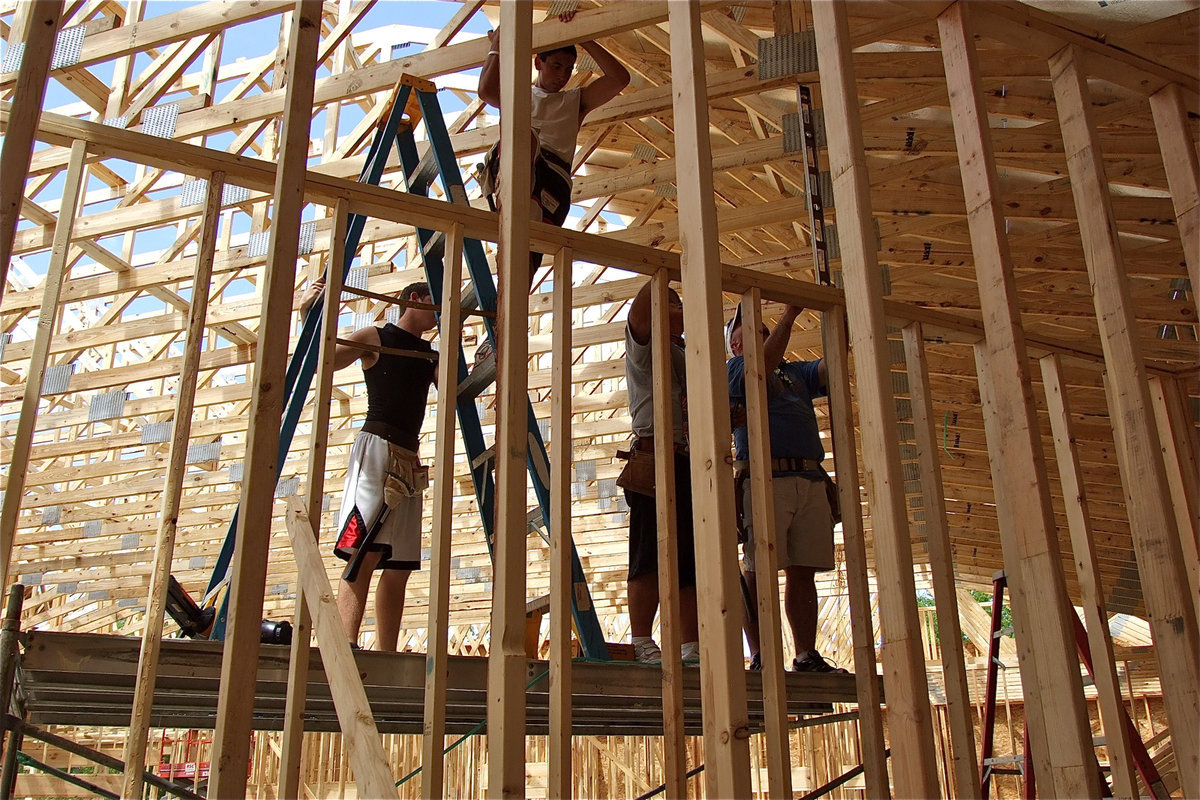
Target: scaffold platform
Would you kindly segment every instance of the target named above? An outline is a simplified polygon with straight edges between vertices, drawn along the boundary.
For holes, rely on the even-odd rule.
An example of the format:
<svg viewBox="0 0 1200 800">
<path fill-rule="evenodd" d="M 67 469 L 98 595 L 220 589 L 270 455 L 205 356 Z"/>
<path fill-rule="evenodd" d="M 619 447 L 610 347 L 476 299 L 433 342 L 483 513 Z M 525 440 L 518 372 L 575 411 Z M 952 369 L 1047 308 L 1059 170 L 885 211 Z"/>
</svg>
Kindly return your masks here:
<svg viewBox="0 0 1200 800">
<path fill-rule="evenodd" d="M 32 724 L 43 725 L 127 726 L 131 715 L 140 638 L 115 635 L 34 631 L 21 633 L 24 646 L 18 670 L 18 694 Z M 573 661 L 573 730 L 576 735 L 662 735 L 661 670 L 656 666 L 617 661 L 601 662 Z M 211 728 L 215 726 L 223 642 L 165 638 L 162 647 L 150 725 L 165 728 Z M 355 656 L 380 733 L 422 733 L 426 661 L 424 653 L 386 653 L 360 650 Z M 486 718 L 487 658 L 472 656 L 450 656 L 446 733 L 468 733 Z M 289 647 L 262 645 L 258 668 L 253 726 L 257 730 L 281 730 L 284 719 Z M 798 716 L 830 713 L 833 703 L 856 703 L 854 675 L 787 673 L 788 714 Z M 304 726 L 307 731 L 328 732 L 340 730 L 317 647 L 311 649 Z M 532 735 L 548 733 L 548 662 L 531 660 L 527 664 L 527 732 Z M 700 669 L 684 668 L 684 721 L 687 734 L 701 735 Z M 761 729 L 763 714 L 761 673 L 746 672 L 750 731 Z"/>
</svg>

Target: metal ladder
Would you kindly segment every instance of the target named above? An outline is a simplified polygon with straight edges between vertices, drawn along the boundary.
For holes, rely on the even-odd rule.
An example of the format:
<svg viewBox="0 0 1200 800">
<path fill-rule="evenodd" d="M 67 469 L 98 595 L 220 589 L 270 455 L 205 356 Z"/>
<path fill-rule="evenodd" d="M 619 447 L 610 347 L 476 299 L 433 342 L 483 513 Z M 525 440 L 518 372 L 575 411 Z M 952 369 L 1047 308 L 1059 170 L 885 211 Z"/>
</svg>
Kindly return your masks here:
<svg viewBox="0 0 1200 800">
<path fill-rule="evenodd" d="M 1029 744 L 1028 725 L 1024 727 L 1023 737 L 1026 744 L 1022 756 L 1014 758 L 993 758 L 993 741 L 996 713 L 998 670 L 1002 665 L 999 659 L 999 638 L 1007 632 L 1002 627 L 1003 594 L 1007 586 L 1006 572 L 1000 571 L 993 575 L 992 619 L 985 693 L 980 763 L 982 798 L 988 800 L 991 776 L 1002 774 L 1022 775 L 1024 798 L 1035 797 L 1036 784 Z M 1128 730 L 1134 766 L 1149 792 L 1150 798 L 1165 798 L 1170 796 L 1163 781 L 1136 728 L 1122 703 L 1122 722 Z M 1076 612 L 1071 613 L 1078 654 L 1089 675 L 1095 677 L 1086 631 Z M 1112 797 L 1112 791 L 1097 760 L 1097 768 L 1100 772 L 1101 793 L 1103 797 Z M 1016 762 L 1016 768 L 1004 768 L 999 765 Z"/>
</svg>

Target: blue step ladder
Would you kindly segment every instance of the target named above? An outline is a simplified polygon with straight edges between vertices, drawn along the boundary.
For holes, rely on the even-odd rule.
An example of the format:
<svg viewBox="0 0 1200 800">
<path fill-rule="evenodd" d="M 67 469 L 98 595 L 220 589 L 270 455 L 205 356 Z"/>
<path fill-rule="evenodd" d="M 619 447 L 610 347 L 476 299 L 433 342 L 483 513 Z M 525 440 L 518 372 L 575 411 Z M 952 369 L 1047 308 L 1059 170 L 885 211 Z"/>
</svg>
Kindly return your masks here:
<svg viewBox="0 0 1200 800">
<path fill-rule="evenodd" d="M 405 75 L 399 79 L 383 123 L 377 130 L 358 181 L 378 186 L 393 145 L 400 160 L 407 192 L 426 197 L 436 179 L 452 203 L 470 205 L 433 83 Z M 495 493 L 492 451 L 485 442 L 475 398 L 495 380 L 495 355 L 469 372 L 464 352 L 459 352 L 459 393 L 456 404 L 460 431 L 465 444 L 489 553 L 493 552 Z M 278 461 L 282 469 L 318 365 L 323 295 L 309 309 L 286 374 L 285 397 Z M 578 554 L 572 541 L 572 616 L 584 657 L 607 660 L 609 653 Z M 467 238 L 462 245 L 470 286 L 462 300 L 481 312 L 488 340 L 495 351 L 494 321 L 498 294 L 481 241 Z M 547 541 L 550 501 L 548 485 L 549 461 L 531 402 L 527 405 L 529 438 L 528 469 L 541 512 L 536 528 Z M 445 237 L 441 232 L 417 228 L 419 249 L 434 302 L 440 306 L 444 280 L 443 256 Z M 205 602 L 211 604 L 228 583 L 238 518 L 236 510 L 205 595 Z M 349 214 L 342 279 L 351 268 L 367 218 L 364 214 Z M 228 596 L 225 592 L 210 637 L 223 640 L 226 623 Z M 413 130 L 423 119 L 429 147 L 424 157 L 420 156 Z"/>
</svg>

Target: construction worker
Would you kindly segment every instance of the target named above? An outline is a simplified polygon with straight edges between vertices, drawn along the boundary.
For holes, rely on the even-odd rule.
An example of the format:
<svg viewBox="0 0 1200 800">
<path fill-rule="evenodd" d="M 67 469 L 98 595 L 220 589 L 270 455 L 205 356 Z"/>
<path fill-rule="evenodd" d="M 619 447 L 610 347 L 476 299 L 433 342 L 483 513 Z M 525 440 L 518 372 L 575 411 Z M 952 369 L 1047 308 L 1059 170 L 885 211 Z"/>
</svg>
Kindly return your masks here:
<svg viewBox="0 0 1200 800">
<path fill-rule="evenodd" d="M 670 391 L 673 408 L 674 432 L 655 432 L 654 427 L 653 396 L 655 390 L 651 350 L 651 285 L 649 281 L 635 297 L 627 317 L 626 334 L 626 372 L 635 452 L 652 453 L 657 446 L 671 448 L 675 455 L 675 480 L 676 526 L 680 611 L 681 657 L 688 662 L 699 658 L 695 563 L 690 465 L 687 447 L 684 393 L 683 308 L 679 295 L 671 290 L 669 305 L 670 334 L 672 338 Z M 629 511 L 629 567 L 627 583 L 629 611 L 635 659 L 644 663 L 661 662 L 661 650 L 650 635 L 659 602 L 656 498 L 652 488 L 648 492 L 624 487 Z"/>
<path fill-rule="evenodd" d="M 569 45 L 540 53 L 533 59 L 537 76 L 532 86 L 531 140 L 532 182 L 531 209 L 537 219 L 558 226 L 564 223 L 571 205 L 571 172 L 578 133 L 586 115 L 616 97 L 629 83 L 630 73 L 606 50 L 593 40 L 580 45 L 594 60 L 604 74 L 582 88 L 566 89 L 577 59 L 576 46 Z M 489 31 L 490 48 L 480 74 L 477 97 L 498 109 L 501 105 L 499 52 L 500 38 L 497 31 Z M 494 186 L 498 177 L 497 149 L 493 148 L 488 160 L 486 173 Z M 575 12 L 559 16 L 562 22 L 570 22 Z"/>
<path fill-rule="evenodd" d="M 353 648 L 357 643 L 373 572 L 380 571 L 375 596 L 377 650 L 396 651 L 408 579 L 412 571 L 420 568 L 421 550 L 422 491 L 428 484 L 428 469 L 420 464 L 417 452 L 429 389 L 436 377 L 436 353 L 422 335 L 436 327 L 435 312 L 427 308 L 406 307 L 396 323 L 360 328 L 338 342 L 334 357 L 334 369 L 343 369 L 357 361 L 361 364 L 367 389 L 367 417 L 351 448 L 338 522 L 335 555 L 350 563 L 338 587 L 337 608 Z M 407 285 L 399 295 L 403 300 L 431 305 L 432 299 L 428 283 L 420 282 Z M 305 314 L 325 286 L 319 279 L 304 293 L 300 313 Z"/>
<path fill-rule="evenodd" d="M 764 328 L 764 363 L 773 367 L 767 381 L 769 434 L 777 536 L 782 537 L 778 547 L 779 567 L 785 574 L 784 608 L 798 653 L 792 665 L 796 672 L 847 672 L 827 662 L 815 647 L 818 607 L 814 573 L 834 569 L 833 518 L 826 487 L 828 478 L 821 465 L 824 455 L 812 400 L 827 393 L 827 372 L 824 360 L 788 362 L 784 358 L 792 327 L 801 308 L 788 306 L 773 332 Z M 757 597 L 756 548 L 749 482 L 739 487 L 743 492 L 744 525 L 749 535 L 743 547 L 743 571 L 748 597 L 745 629 L 751 652 L 751 669 L 761 668 L 758 622 L 752 610 Z M 744 405 L 746 393 L 740 304 L 726 328 L 727 345 L 733 356 L 727 363 L 731 403 Z M 743 470 L 749 457 L 748 431 L 744 422 L 734 429 L 735 454 Z"/>
</svg>

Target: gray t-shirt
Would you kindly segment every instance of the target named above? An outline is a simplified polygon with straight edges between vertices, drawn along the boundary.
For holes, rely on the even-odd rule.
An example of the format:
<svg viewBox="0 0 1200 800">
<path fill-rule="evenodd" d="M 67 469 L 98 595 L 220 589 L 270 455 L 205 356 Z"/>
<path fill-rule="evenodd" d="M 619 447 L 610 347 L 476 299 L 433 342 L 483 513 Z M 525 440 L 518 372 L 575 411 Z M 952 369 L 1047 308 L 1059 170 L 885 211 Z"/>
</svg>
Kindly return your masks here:
<svg viewBox="0 0 1200 800">
<path fill-rule="evenodd" d="M 627 322 L 626 329 L 626 375 L 633 434 L 640 437 L 654 436 L 652 347 L 649 343 L 642 345 L 636 341 Z M 682 407 L 683 389 L 685 384 L 684 353 L 682 348 L 673 343 L 671 347 L 671 386 L 675 443 L 685 444 L 683 411 Z"/>
</svg>

